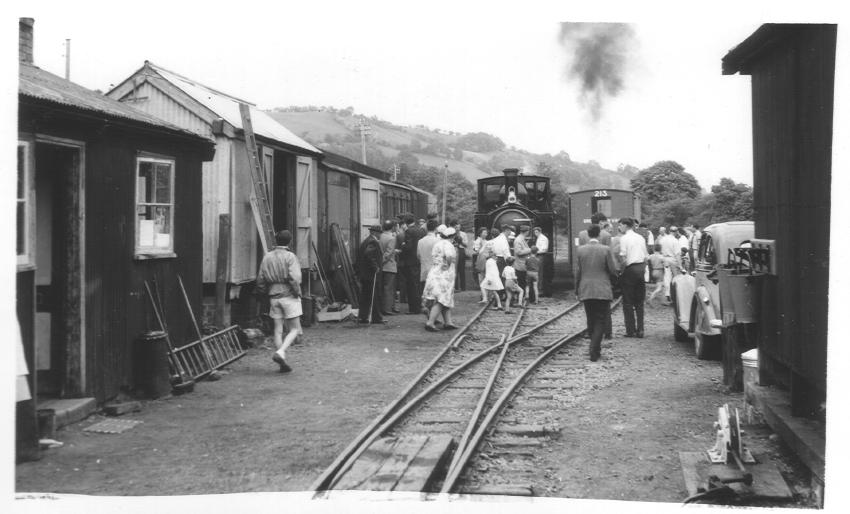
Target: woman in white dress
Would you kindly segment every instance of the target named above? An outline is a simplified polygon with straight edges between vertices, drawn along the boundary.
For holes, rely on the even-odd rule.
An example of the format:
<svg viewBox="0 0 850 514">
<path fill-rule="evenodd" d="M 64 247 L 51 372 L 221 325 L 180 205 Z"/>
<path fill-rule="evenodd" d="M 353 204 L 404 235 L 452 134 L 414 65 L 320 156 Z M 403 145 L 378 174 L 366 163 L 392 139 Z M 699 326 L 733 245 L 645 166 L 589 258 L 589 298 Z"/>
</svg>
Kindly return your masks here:
<svg viewBox="0 0 850 514">
<path fill-rule="evenodd" d="M 456 272 L 457 253 L 451 241 L 455 234 L 455 229 L 450 227 L 440 233 L 440 239 L 434 245 L 432 251 L 432 266 L 428 273 L 423 291 L 423 304 L 428 313 L 428 320 L 425 324 L 426 330 L 437 331 L 435 324 L 438 316 L 442 313 L 443 321 L 443 328 L 447 330 L 458 328 L 452 323 L 451 314 L 451 309 L 454 305 L 454 287 Z"/>
</svg>

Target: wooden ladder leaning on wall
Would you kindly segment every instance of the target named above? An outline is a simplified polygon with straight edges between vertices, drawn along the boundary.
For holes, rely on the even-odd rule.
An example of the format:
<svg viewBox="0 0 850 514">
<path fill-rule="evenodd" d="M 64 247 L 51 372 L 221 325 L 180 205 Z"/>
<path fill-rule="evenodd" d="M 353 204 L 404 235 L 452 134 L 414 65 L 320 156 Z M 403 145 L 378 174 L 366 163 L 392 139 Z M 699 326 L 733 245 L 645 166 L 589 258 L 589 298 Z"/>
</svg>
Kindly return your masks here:
<svg viewBox="0 0 850 514">
<path fill-rule="evenodd" d="M 259 159 L 259 154 L 250 114 L 250 108 L 248 104 L 240 103 L 239 107 L 251 172 L 253 190 L 250 200 L 255 223 L 259 232 L 264 253 L 275 247 L 275 232 L 269 198 L 268 184 Z"/>
</svg>

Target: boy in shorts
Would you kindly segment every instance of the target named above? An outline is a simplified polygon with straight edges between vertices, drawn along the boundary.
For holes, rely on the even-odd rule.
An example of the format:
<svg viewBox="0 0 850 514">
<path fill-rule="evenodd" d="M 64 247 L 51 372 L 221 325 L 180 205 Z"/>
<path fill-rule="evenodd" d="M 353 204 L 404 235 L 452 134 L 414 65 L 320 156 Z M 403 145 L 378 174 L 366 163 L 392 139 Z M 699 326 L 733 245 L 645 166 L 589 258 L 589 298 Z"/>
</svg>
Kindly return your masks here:
<svg viewBox="0 0 850 514">
<path fill-rule="evenodd" d="M 532 297 L 529 292 L 533 292 L 534 304 L 538 304 L 539 296 L 538 285 L 540 261 L 537 255 L 539 250 L 536 246 L 532 246 L 530 249 L 532 253 L 526 258 L 526 282 L 525 297 L 529 299 L 529 303 Z"/>
<path fill-rule="evenodd" d="M 303 331 L 300 325 L 300 318 L 302 314 L 300 285 L 301 279 L 301 269 L 297 257 L 288 247 L 292 237 L 288 230 L 281 230 L 276 235 L 276 242 L 277 246 L 265 255 L 259 269 L 257 280 L 257 286 L 259 290 L 268 292 L 270 303 L 269 316 L 274 320 L 274 340 L 277 350 L 271 359 L 278 364 L 280 373 L 290 372 L 292 368 L 285 362 L 285 351 Z M 287 330 L 287 335 L 283 336 L 284 325 Z"/>
<path fill-rule="evenodd" d="M 512 255 L 505 258 L 506 265 L 502 273 L 502 275 L 505 279 L 504 287 L 506 292 L 505 311 L 506 314 L 511 313 L 510 308 L 512 297 L 516 293 L 518 300 L 517 304 L 522 307 L 523 297 L 523 290 L 519 286 L 517 282 L 516 272 L 513 266 L 515 259 Z"/>
</svg>

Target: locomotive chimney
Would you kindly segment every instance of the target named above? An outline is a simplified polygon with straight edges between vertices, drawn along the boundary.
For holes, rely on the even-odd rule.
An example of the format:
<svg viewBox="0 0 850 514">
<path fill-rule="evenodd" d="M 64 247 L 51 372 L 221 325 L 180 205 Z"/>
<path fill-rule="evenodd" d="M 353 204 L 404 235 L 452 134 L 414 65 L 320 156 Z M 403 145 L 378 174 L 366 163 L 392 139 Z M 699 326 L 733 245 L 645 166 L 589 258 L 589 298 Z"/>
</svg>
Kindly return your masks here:
<svg viewBox="0 0 850 514">
<path fill-rule="evenodd" d="M 515 192 L 517 189 L 517 179 L 519 172 L 519 168 L 507 168 L 503 170 L 505 178 L 505 193 L 508 194 L 512 187 Z"/>
</svg>

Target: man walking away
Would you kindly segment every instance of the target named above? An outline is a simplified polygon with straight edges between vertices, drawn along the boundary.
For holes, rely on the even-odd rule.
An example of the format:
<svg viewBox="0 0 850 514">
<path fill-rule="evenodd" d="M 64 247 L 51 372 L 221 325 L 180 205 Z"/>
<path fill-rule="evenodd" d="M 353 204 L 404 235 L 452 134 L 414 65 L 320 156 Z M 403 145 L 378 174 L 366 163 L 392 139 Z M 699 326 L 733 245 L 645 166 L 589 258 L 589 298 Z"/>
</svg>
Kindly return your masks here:
<svg viewBox="0 0 850 514">
<path fill-rule="evenodd" d="M 379 241 L 379 235 L 382 231 L 380 225 L 374 225 L 369 228 L 370 234 L 360 245 L 357 257 L 357 271 L 361 286 L 361 293 L 359 299 L 359 310 L 358 315 L 361 324 L 371 323 L 375 324 L 382 323 L 381 306 L 382 287 L 381 280 L 381 274 L 383 253 Z"/>
<path fill-rule="evenodd" d="M 613 255 L 608 246 L 599 243 L 598 239 L 600 231 L 599 225 L 593 224 L 588 228 L 588 243 L 577 248 L 576 289 L 576 295 L 583 303 L 586 313 L 588 329 L 590 333 L 590 343 L 589 354 L 591 362 L 599 359 L 601 351 L 601 341 L 606 328 L 606 321 L 610 308 L 610 302 L 613 298 L 611 283 L 611 277 L 616 271 Z"/>
<path fill-rule="evenodd" d="M 266 254 L 261 263 L 257 279 L 257 289 L 268 293 L 270 301 L 269 316 L 274 320 L 274 342 L 277 350 L 272 358 L 279 366 L 280 373 L 290 372 L 292 368 L 285 362 L 285 353 L 288 348 L 302 332 L 300 317 L 302 313 L 301 298 L 301 269 L 297 257 L 288 247 L 293 236 L 287 229 L 276 233 L 276 247 Z M 283 337 L 284 325 L 288 333 Z"/>
<path fill-rule="evenodd" d="M 620 230 L 624 232 L 619 241 L 619 255 L 623 267 L 620 278 L 623 301 L 623 309 L 626 328 L 626 337 L 644 338 L 644 334 L 645 268 L 647 258 L 646 243 L 643 237 L 634 232 L 634 220 L 625 216 L 619 221 Z"/>
</svg>

